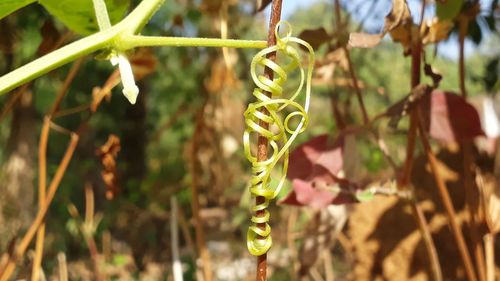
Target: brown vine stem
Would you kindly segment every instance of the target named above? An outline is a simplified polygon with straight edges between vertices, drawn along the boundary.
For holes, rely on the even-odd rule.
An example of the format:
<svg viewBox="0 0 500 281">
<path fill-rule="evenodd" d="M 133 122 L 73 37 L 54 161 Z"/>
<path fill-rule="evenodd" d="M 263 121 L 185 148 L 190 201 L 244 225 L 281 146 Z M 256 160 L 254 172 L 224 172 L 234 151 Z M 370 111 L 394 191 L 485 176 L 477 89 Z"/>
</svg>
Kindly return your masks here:
<svg viewBox="0 0 500 281">
<path fill-rule="evenodd" d="M 276 45 L 276 40 L 275 30 L 277 25 L 281 18 L 282 0 L 272 0 L 271 13 L 269 23 L 268 36 L 267 43 L 268 47 Z M 267 281 L 267 253 L 266 253 L 257 257 L 257 262 L 256 281 Z M 257 153 L 257 161 L 261 162 L 268 159 L 268 141 L 266 137 L 259 134 L 258 136 Z M 264 70 L 264 74 L 266 78 L 273 80 L 274 76 L 273 70 L 267 67 Z M 260 196 L 256 196 L 256 205 L 262 204 L 265 202 L 265 198 Z M 267 58 L 272 61 L 276 61 L 276 52 L 272 52 L 267 55 Z M 268 123 L 260 121 L 258 125 L 267 130 L 269 127 Z M 265 211 L 257 211 L 255 216 L 260 217 L 265 215 Z M 267 115 L 269 113 L 263 107 L 262 112 Z M 264 92 L 269 98 L 273 95 L 268 92 Z M 258 224 L 258 227 L 265 228 L 265 224 Z"/>
<path fill-rule="evenodd" d="M 422 120 L 423 120 L 419 106 L 415 110 L 417 113 L 417 122 L 419 134 L 426 155 L 437 187 L 443 204 L 445 208 L 448 220 L 456 243 L 464 266 L 467 278 L 470 281 L 477 281 L 472 262 L 462 233 L 459 225 L 456 221 L 456 213 L 444 181 L 440 175 L 438 169 L 436 157 L 433 152 Z"/>
<path fill-rule="evenodd" d="M 429 259 L 431 266 L 431 270 L 434 281 L 443 281 L 442 271 L 434 242 L 426 219 L 421 208 L 418 204 L 417 198 L 413 195 L 413 199 L 409 201 L 412 209 L 412 214 L 420 230 Z M 398 189 L 408 188 L 412 171 L 417 132 L 416 117 L 416 113 L 413 109 L 410 114 L 409 131 L 406 149 L 406 159 L 403 168 L 402 176 L 398 178 Z M 421 63 L 422 47 L 420 38 L 416 38 L 412 45 L 411 78 L 411 89 L 415 88 L 420 83 L 421 71 Z M 423 4 L 421 12 L 421 17 L 422 19 L 425 8 L 425 4 Z"/>
<path fill-rule="evenodd" d="M 63 98 L 81 66 L 83 62 L 83 59 L 79 59 L 73 64 L 63 84 L 59 90 L 56 99 L 49 112 L 45 116 L 43 125 L 41 130 L 38 154 L 39 175 L 38 184 L 38 198 L 39 208 L 45 205 L 46 201 L 46 154 L 51 121 L 52 117 L 57 110 Z M 31 280 L 35 281 L 39 280 L 40 269 L 43 256 L 43 246 L 45 235 L 45 223 L 42 223 L 37 232 L 35 251 L 35 256 L 32 269 L 32 276 Z"/>
<path fill-rule="evenodd" d="M 357 97 L 360 108 L 362 113 L 363 119 L 364 124 L 368 124 L 369 120 L 368 116 L 362 95 L 359 85 L 358 81 L 350 55 L 349 49 L 345 46 L 342 47 L 345 53 L 348 64 L 349 69 L 349 73 L 351 77 L 353 84 L 354 89 Z"/>
<path fill-rule="evenodd" d="M 479 192 L 474 180 L 474 160 L 472 152 L 473 148 L 471 143 L 464 140 L 461 144 L 463 157 L 464 177 L 464 183 L 465 195 L 469 217 L 469 228 L 476 265 L 478 277 L 479 281 L 486 281 L 486 265 L 483 245 L 479 233 L 479 221 L 480 217 L 479 210 Z M 465 100 L 467 97 L 467 91 L 465 83 L 464 43 L 468 28 L 469 19 L 465 17 L 459 20 L 459 79 L 461 95 Z"/>
<path fill-rule="evenodd" d="M 343 45 L 342 48 L 343 49 L 348 63 L 349 73 L 351 77 L 352 82 L 358 101 L 362 114 L 363 118 L 363 122 L 365 125 L 369 123 L 369 120 L 362 94 L 355 71 L 350 54 L 349 50 L 346 45 Z M 341 12 L 339 0 L 335 0 L 335 11 L 336 25 L 339 31 L 343 28 L 341 18 Z"/>
</svg>

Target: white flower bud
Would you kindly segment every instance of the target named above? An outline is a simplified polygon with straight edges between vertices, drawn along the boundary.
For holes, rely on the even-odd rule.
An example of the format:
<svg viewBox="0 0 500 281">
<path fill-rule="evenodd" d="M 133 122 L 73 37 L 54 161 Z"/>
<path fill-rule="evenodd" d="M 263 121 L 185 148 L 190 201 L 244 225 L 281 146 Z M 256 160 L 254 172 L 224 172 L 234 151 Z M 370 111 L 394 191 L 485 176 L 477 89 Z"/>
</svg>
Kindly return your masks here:
<svg viewBox="0 0 500 281">
<path fill-rule="evenodd" d="M 111 58 L 111 63 L 114 65 L 118 64 L 120 70 L 120 74 L 123 87 L 123 93 L 128 100 L 131 104 L 135 104 L 136 102 L 139 91 L 139 89 L 136 85 L 131 65 L 126 56 L 120 53 Z"/>
</svg>

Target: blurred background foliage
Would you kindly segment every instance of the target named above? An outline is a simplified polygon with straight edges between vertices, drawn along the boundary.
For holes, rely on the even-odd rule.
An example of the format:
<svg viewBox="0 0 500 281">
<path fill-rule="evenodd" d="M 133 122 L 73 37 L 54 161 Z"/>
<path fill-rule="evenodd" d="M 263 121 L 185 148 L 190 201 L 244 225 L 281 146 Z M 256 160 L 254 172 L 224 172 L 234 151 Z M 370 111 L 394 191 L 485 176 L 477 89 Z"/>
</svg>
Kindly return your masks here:
<svg viewBox="0 0 500 281">
<path fill-rule="evenodd" d="M 105 260 L 107 276 L 112 280 L 170 280 L 170 234 L 169 230 L 170 196 L 176 196 L 186 226 L 180 240 L 181 257 L 186 269 L 185 280 L 196 280 L 198 267 L 193 251 L 192 198 L 193 185 L 197 185 L 204 232 L 214 269 L 214 280 L 244 280 L 253 274 L 253 261 L 246 252 L 244 241 L 249 220 L 250 196 L 247 191 L 250 170 L 242 152 L 243 110 L 252 99 L 250 94 L 253 86 L 248 70 L 254 50 L 228 50 L 204 48 L 161 48 L 135 51 L 153 62 L 151 73 L 139 82 L 140 96 L 136 105 L 130 105 L 122 95 L 120 85 L 91 117 L 86 105 L 92 102 L 92 88 L 103 85 L 114 69 L 108 62 L 86 57 L 61 106 L 61 110 L 76 109 L 75 113 L 55 118 L 56 124 L 73 131 L 90 117 L 82 133 L 80 143 L 51 206 L 48 217 L 43 268 L 47 277 L 57 273 L 57 253 L 65 253 L 74 280 L 93 280 L 92 268 L 86 242 L 80 229 L 83 221 L 67 210 L 75 208 L 83 215 L 86 207 L 85 185 L 90 185 L 95 198 L 95 213 L 103 216 L 91 234 Z M 24 165 L 20 172 L 4 168 L 0 176 L 0 193 L 13 195 L 0 196 L 1 215 L 0 252 L 5 252 L 10 241 L 24 231 L 33 217 L 36 205 L 37 145 L 44 114 L 48 112 L 71 66 L 67 65 L 38 79 L 29 87 L 28 94 L 4 113 L 15 93 L 1 96 L 2 113 L 0 127 L 0 164 L 8 168 L 16 151 Z M 172 0 L 163 5 L 144 30 L 144 34 L 166 36 L 221 37 L 221 21 L 228 25 L 228 38 L 251 39 L 266 39 L 269 10 L 255 12 L 255 1 L 245 0 L 196 1 L 192 0 Z M 387 39 L 374 49 L 352 49 L 352 62 L 358 74 L 369 115 L 376 115 L 409 93 L 411 60 L 403 56 L 403 48 Z M 70 41 L 79 38 L 39 6 L 30 5 L 0 21 L 0 73 L 5 73 L 38 57 L 43 26 L 52 25 L 52 35 Z M 484 1 L 476 29 L 472 28 L 467 38 L 466 84 L 471 97 L 498 93 L 499 46 L 498 19 L 488 26 L 486 20 L 494 8 L 490 1 Z M 341 100 L 350 123 L 360 123 L 361 116 L 352 97 L 353 89 L 340 80 L 350 77 L 337 68 L 334 81 L 314 84 L 310 126 L 299 142 L 320 134 L 334 134 L 337 130 L 331 110 L 331 100 Z M 293 208 L 272 205 L 274 247 L 270 254 L 271 280 L 290 280 L 295 274 L 290 246 L 290 235 L 300 235 L 311 222 L 311 213 L 297 211 Z M 344 16 L 349 18 L 348 31 L 365 30 L 379 32 L 391 1 L 379 1 L 341 1 Z M 334 33 L 334 10 L 331 1 L 308 1 L 286 15 L 295 35 L 306 29 L 324 27 L 328 33 Z M 445 43 L 426 47 L 426 59 L 443 77 L 440 88 L 458 92 L 457 36 L 453 33 Z M 120 150 L 117 157 L 118 191 L 110 201 L 105 196 L 107 189 L 101 178 L 102 165 L 96 153 L 112 133 L 120 138 Z M 362 174 L 384 173 L 387 167 L 376 145 L 368 140 L 359 139 Z M 66 147 L 68 136 L 54 131 L 50 135 L 48 150 L 48 174 L 51 178 Z M 348 250 L 335 245 L 333 267 L 338 280 L 345 280 L 355 265 L 349 259 Z M 404 136 L 383 127 L 383 134 L 389 135 L 390 148 L 399 164 L 404 160 Z M 321 59 L 330 51 L 323 45 L 316 53 Z M 291 234 L 288 225 L 292 215 L 296 218 Z M 26 275 L 30 267 L 23 266 L 17 276 Z M 420 1 L 410 1 L 411 7 L 420 5 Z M 368 10 L 372 2 L 376 2 L 376 8 Z M 15 181 L 9 173 L 19 173 Z M 22 264 L 30 264 L 29 254 Z M 433 8 L 429 5 L 428 15 L 433 15 Z M 131 1 L 131 8 L 140 1 Z"/>
</svg>

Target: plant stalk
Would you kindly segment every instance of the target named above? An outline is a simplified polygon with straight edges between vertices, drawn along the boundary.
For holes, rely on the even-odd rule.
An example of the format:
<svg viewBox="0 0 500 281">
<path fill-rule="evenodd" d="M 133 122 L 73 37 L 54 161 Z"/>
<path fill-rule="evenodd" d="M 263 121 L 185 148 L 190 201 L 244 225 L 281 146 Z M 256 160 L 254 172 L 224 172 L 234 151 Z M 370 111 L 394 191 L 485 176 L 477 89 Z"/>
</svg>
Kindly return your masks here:
<svg viewBox="0 0 500 281">
<path fill-rule="evenodd" d="M 281 18 L 282 0 L 272 0 L 271 13 L 269 23 L 267 45 L 269 47 L 276 45 L 277 40 L 275 30 L 277 25 Z M 257 262 L 256 281 L 267 281 L 267 253 L 266 253 L 257 257 Z M 257 162 L 266 161 L 268 158 L 268 140 L 266 137 L 259 134 L 258 136 L 257 153 Z M 264 74 L 266 78 L 272 81 L 274 77 L 274 71 L 267 67 L 264 70 Z M 276 52 L 272 52 L 267 55 L 267 59 L 274 61 L 276 60 Z M 266 201 L 264 197 L 258 196 L 256 199 L 256 205 L 262 204 Z M 266 130 L 269 128 L 269 124 L 261 120 L 258 125 Z M 265 215 L 265 210 L 255 212 L 257 217 Z M 266 109 L 262 106 L 262 113 L 267 115 L 269 114 Z M 258 224 L 258 227 L 265 229 L 265 224 Z M 272 93 L 266 92 L 265 93 L 268 97 L 272 97 Z"/>
</svg>

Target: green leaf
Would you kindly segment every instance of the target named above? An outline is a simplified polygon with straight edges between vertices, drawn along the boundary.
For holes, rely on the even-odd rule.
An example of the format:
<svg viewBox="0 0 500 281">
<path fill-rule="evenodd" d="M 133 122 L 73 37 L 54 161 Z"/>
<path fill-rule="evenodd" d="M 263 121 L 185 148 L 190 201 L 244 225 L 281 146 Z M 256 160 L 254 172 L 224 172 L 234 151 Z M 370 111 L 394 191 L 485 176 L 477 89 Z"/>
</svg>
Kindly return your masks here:
<svg viewBox="0 0 500 281">
<path fill-rule="evenodd" d="M 86 35 L 94 33 L 98 31 L 98 27 L 92 0 L 39 0 L 40 3 L 54 16 L 62 22 L 71 30 L 82 35 Z M 124 17 L 130 3 L 130 0 L 105 0 L 112 25 L 118 22 Z"/>
<path fill-rule="evenodd" d="M 436 7 L 436 14 L 440 21 L 441 20 L 453 20 L 459 13 L 461 9 L 463 2 L 463 0 L 449 0 L 444 3 L 437 2 Z"/>
<path fill-rule="evenodd" d="M 374 191 L 371 189 L 364 189 L 366 190 L 359 191 L 355 193 L 355 196 L 358 201 L 363 202 L 367 202 L 373 200 L 373 199 L 375 196 Z"/>
<path fill-rule="evenodd" d="M 1 19 L 12 13 L 17 10 L 36 1 L 37 0 L 0 0 L 0 19 Z"/>
</svg>

